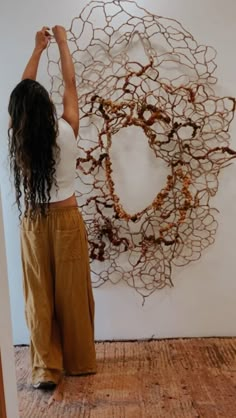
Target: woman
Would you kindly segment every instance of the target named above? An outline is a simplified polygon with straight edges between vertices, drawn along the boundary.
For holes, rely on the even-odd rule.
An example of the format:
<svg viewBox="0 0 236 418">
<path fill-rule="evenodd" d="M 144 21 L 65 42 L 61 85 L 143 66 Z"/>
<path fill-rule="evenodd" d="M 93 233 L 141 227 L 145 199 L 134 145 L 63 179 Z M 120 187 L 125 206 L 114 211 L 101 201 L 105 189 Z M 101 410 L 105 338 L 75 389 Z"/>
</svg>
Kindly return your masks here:
<svg viewBox="0 0 236 418">
<path fill-rule="evenodd" d="M 20 211 L 21 225 L 21 244 L 26 320 L 30 332 L 32 371 L 32 383 L 35 388 L 52 388 L 59 382 L 62 372 L 72 375 L 92 373 L 96 371 L 94 336 L 94 304 L 90 279 L 89 260 L 85 227 L 77 205 L 75 194 L 75 173 L 77 150 L 76 142 L 79 126 L 78 101 L 75 79 L 75 71 L 67 43 L 65 28 L 56 25 L 52 30 L 59 49 L 64 83 L 63 116 L 57 121 L 55 109 L 46 89 L 35 81 L 40 58 L 50 39 L 48 28 L 44 27 L 36 35 L 35 48 L 23 74 L 22 80 L 11 93 L 9 105 L 10 122 L 9 137 L 9 151 L 11 168 L 13 172 L 16 195 L 16 202 Z M 24 201 L 24 212 L 22 217 L 22 196 Z"/>
</svg>

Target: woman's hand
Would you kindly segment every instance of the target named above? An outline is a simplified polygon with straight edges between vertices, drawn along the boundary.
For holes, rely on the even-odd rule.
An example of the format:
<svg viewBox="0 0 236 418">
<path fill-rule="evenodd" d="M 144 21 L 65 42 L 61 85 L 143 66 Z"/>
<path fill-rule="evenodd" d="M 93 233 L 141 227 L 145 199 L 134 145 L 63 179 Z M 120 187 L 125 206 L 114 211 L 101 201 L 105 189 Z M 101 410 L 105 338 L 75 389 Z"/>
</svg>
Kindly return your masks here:
<svg viewBox="0 0 236 418">
<path fill-rule="evenodd" d="M 62 42 L 67 42 L 67 37 L 65 28 L 61 26 L 57 25 L 52 28 L 52 31 L 54 35 L 56 41 L 59 45 Z"/>
<path fill-rule="evenodd" d="M 36 33 L 35 42 L 35 48 L 38 50 L 43 51 L 47 47 L 49 40 L 50 42 L 51 37 L 49 33 L 47 31 L 50 29 L 47 27 L 43 27 L 41 30 Z"/>
<path fill-rule="evenodd" d="M 37 72 L 40 59 L 42 53 L 47 46 L 51 38 L 51 36 L 48 32 L 49 28 L 44 26 L 41 30 L 36 33 L 35 42 L 35 46 L 32 54 L 27 64 L 22 76 L 22 80 L 27 79 L 29 79 L 36 80 Z"/>
</svg>

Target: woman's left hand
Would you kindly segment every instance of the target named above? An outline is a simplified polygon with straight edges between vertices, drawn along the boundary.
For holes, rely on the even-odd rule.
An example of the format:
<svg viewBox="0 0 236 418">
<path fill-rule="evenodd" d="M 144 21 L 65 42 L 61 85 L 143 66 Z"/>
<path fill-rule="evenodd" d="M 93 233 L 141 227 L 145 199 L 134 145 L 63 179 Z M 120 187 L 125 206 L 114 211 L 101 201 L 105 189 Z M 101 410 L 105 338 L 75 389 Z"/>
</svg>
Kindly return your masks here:
<svg viewBox="0 0 236 418">
<path fill-rule="evenodd" d="M 48 32 L 49 28 L 47 27 L 43 27 L 41 30 L 36 33 L 35 41 L 35 45 L 36 49 L 42 50 L 46 49 L 47 45 L 51 38 L 50 34 Z"/>
</svg>

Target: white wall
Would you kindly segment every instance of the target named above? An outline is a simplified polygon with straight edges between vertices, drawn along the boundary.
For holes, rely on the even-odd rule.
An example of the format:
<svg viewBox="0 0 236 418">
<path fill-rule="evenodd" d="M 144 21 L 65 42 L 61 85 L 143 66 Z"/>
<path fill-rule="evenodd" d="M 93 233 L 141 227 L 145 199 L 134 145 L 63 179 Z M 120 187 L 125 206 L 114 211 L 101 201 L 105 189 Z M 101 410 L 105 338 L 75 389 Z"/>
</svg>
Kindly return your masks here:
<svg viewBox="0 0 236 418">
<path fill-rule="evenodd" d="M 175 288 L 161 291 L 148 298 L 144 307 L 140 306 L 142 301 L 135 291 L 122 284 L 116 286 L 108 285 L 95 290 L 96 308 L 96 338 L 101 339 L 123 339 L 158 337 L 227 335 L 236 335 L 236 307 L 236 281 L 235 277 L 236 267 L 235 247 L 236 225 L 235 219 L 236 203 L 236 189 L 235 185 L 236 165 L 232 165 L 220 176 L 221 182 L 215 205 L 221 211 L 218 220 L 220 224 L 215 245 L 209 248 L 203 255 L 201 260 L 177 271 L 174 277 Z M 35 30 L 44 25 L 62 24 L 68 27 L 71 21 L 88 2 L 84 0 L 67 2 L 55 0 L 38 2 L 27 0 L 20 2 L 9 0 L 1 7 L 0 27 L 3 35 L 0 39 L 1 65 L 0 126 L 0 140 L 1 158 L 6 159 L 6 141 L 7 115 L 5 109 L 10 91 L 19 80 L 26 61 L 31 52 Z M 236 64 L 235 44 L 236 40 L 235 18 L 236 14 L 236 2 L 232 0 L 198 0 L 158 0 L 138 0 L 138 4 L 154 13 L 176 19 L 182 23 L 184 27 L 191 32 L 199 43 L 215 46 L 218 52 L 217 61 L 218 67 L 217 74 L 223 94 L 236 96 L 235 70 Z M 12 207 L 13 199 L 5 169 L 1 169 L 5 229 L 14 335 L 14 343 L 26 343 L 28 336 L 24 320 L 19 247 L 16 210 Z M 39 80 L 47 85 L 48 81 L 46 72 L 42 64 Z M 236 122 L 231 127 L 233 145 L 236 149 Z"/>
<path fill-rule="evenodd" d="M 7 417 L 12 418 L 10 417 L 18 418 L 18 404 L 16 388 L 16 383 L 15 368 L 13 347 L 12 338 L 12 333 L 8 286 L 7 275 L 7 266 L 5 248 L 4 240 L 3 219 L 2 214 L 1 193 L 0 189 L 0 264 L 1 268 L 0 273 L 0 287 L 1 291 L 0 296 L 0 347 L 3 371 L 3 377 L 6 406 Z"/>
</svg>

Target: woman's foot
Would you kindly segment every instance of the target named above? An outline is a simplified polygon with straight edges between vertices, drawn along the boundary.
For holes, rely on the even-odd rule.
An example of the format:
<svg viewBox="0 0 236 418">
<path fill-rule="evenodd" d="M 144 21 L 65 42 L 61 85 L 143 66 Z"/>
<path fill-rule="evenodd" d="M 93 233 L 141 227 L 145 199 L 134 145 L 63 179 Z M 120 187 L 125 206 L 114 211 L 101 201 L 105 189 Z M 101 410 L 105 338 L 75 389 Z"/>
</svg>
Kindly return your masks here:
<svg viewBox="0 0 236 418">
<path fill-rule="evenodd" d="M 56 383 L 52 381 L 44 381 L 40 382 L 33 384 L 33 388 L 35 389 L 48 390 L 54 390 L 56 386 Z"/>
<path fill-rule="evenodd" d="M 60 380 L 62 375 L 62 371 L 60 370 L 55 369 L 37 368 L 37 367 L 32 369 L 32 385 L 35 389 L 48 390 L 52 390 L 56 387 Z"/>
</svg>

